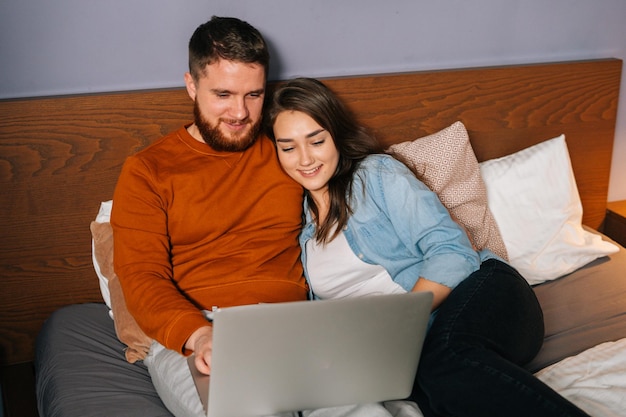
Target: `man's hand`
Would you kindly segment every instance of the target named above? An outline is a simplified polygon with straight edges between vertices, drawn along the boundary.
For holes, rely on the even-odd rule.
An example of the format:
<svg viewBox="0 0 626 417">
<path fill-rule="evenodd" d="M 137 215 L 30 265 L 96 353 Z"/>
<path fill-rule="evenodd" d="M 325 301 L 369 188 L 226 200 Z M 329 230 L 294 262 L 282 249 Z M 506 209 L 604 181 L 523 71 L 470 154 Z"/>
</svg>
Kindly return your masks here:
<svg viewBox="0 0 626 417">
<path fill-rule="evenodd" d="M 192 350 L 195 356 L 195 364 L 198 371 L 204 374 L 209 375 L 211 371 L 212 341 L 213 328 L 210 326 L 204 326 L 194 331 L 185 344 L 185 349 Z"/>
</svg>

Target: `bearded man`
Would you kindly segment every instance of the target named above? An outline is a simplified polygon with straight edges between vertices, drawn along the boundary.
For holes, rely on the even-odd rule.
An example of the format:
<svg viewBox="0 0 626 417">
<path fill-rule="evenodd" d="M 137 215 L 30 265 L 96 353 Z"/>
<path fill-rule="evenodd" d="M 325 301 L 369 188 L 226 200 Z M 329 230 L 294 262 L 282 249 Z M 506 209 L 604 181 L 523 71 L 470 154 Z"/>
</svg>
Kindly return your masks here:
<svg viewBox="0 0 626 417">
<path fill-rule="evenodd" d="M 184 79 L 189 96 L 194 102 L 194 122 L 167 135 L 131 157 L 125 162 L 114 193 L 111 219 L 114 235 L 114 265 L 121 284 L 129 311 L 146 334 L 155 340 L 144 362 L 163 401 L 175 415 L 194 415 L 186 400 L 181 400 L 175 391 L 178 381 L 176 373 L 189 374 L 185 357 L 194 352 L 196 368 L 205 374 L 211 373 L 212 327 L 203 314 L 203 310 L 245 304 L 307 300 L 308 290 L 303 274 L 297 237 L 301 226 L 302 189 L 280 169 L 272 141 L 259 134 L 269 61 L 268 50 L 260 32 L 240 19 L 215 17 L 196 29 L 189 42 L 189 70 Z"/>
</svg>

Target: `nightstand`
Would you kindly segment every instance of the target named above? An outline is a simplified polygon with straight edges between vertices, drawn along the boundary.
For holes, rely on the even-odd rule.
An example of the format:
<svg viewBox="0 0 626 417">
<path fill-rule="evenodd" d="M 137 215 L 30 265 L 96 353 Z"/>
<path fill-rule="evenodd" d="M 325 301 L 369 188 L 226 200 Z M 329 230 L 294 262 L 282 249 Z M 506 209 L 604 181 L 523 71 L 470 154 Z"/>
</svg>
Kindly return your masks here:
<svg viewBox="0 0 626 417">
<path fill-rule="evenodd" d="M 607 205 L 607 211 L 603 229 L 604 234 L 605 234 L 623 246 L 626 246 L 626 200 L 620 200 L 622 201 L 609 202 Z"/>
</svg>

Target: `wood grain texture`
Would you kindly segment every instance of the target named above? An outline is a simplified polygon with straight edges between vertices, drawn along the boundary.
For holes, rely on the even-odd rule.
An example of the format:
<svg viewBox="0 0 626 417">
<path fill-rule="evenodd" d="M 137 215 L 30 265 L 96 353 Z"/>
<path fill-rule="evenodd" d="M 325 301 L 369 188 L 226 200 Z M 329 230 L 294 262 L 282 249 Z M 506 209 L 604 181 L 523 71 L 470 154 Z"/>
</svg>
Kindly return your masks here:
<svg viewBox="0 0 626 417">
<path fill-rule="evenodd" d="M 0 297 L 0 364 L 11 364 L 32 360 L 34 341 L 43 321 L 57 308 L 74 303 L 101 301 L 97 278 L 92 268 L 89 224 L 97 213 L 100 201 L 110 200 L 124 158 L 192 119 L 192 103 L 183 89 L 33 99 L 0 101 L 0 200 L 1 208 L 0 276 L 3 282 Z M 601 224 L 605 211 L 622 61 L 610 59 L 591 61 L 334 78 L 324 80 L 346 101 L 362 122 L 368 126 L 388 145 L 433 133 L 460 119 L 466 125 L 479 161 L 502 156 L 565 132 L 584 208 L 584 222 L 595 229 Z"/>
<path fill-rule="evenodd" d="M 505 155 L 565 133 L 584 209 L 584 223 L 597 229 L 601 224 L 606 206 L 621 70 L 621 60 L 600 60 L 594 61 L 426 72 L 419 75 L 405 74 L 329 80 L 329 85 L 349 102 L 353 111 L 388 145 L 433 133 L 459 120 L 465 124 L 478 160 L 482 161 Z"/>
<path fill-rule="evenodd" d="M 0 182 L 3 192 L 0 198 L 3 214 L 0 219 L 3 240 L 0 244 L 1 272 L 3 290 L 0 294 L 0 363 L 17 363 L 33 359 L 34 339 L 41 325 L 51 312 L 62 306 L 75 303 L 102 301 L 96 276 L 92 266 L 89 224 L 96 216 L 100 202 L 111 199 L 116 181 L 125 158 L 170 131 L 190 121 L 191 101 L 184 90 L 172 90 L 36 99 L 0 102 Z"/>
</svg>

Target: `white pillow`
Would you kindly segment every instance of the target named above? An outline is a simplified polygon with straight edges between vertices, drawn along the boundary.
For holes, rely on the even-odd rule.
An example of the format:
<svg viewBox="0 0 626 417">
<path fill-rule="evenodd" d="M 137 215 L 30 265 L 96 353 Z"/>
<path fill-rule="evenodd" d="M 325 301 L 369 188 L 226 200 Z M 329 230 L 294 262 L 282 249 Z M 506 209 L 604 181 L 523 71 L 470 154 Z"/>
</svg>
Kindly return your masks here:
<svg viewBox="0 0 626 417">
<path fill-rule="evenodd" d="M 111 309 L 110 293 L 108 285 L 108 278 L 104 276 L 98 263 L 96 258 L 95 251 L 95 243 L 92 237 L 92 259 L 94 268 L 99 280 L 100 289 L 103 299 L 107 306 Z M 110 220 L 110 216 L 112 205 L 112 200 L 101 202 L 98 214 L 94 220 L 99 223 L 108 223 Z"/>
<path fill-rule="evenodd" d="M 554 279 L 574 271 L 595 259 L 618 251 L 617 247 L 582 228 L 582 208 L 564 136 L 562 135 L 507 156 L 480 163 L 481 173 L 487 189 L 488 204 L 497 223 L 508 253 L 510 262 L 527 280 L 532 285 Z"/>
</svg>

